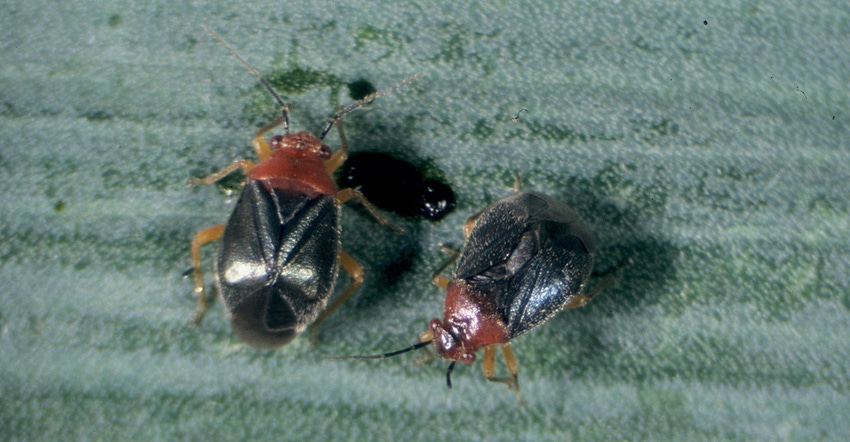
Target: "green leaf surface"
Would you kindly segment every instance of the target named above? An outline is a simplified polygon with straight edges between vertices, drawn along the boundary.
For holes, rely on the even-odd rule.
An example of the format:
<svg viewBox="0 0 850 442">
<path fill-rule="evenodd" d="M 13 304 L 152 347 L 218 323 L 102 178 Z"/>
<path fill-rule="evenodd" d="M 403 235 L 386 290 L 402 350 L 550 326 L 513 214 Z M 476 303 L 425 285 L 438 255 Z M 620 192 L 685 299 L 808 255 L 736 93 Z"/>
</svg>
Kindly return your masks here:
<svg viewBox="0 0 850 442">
<path fill-rule="evenodd" d="M 2 440 L 637 440 L 840 440 L 850 433 L 850 289 L 848 86 L 850 6 L 843 2 L 594 2 L 500 1 L 469 5 L 462 2 L 320 2 L 148 3 L 78 0 L 61 3 L 11 2 L 0 7 L 0 434 Z M 272 353 L 240 346 L 217 299 L 199 328 L 186 325 L 195 307 L 191 283 L 180 276 L 190 265 L 189 242 L 197 230 L 227 220 L 239 178 L 214 186 L 186 187 L 186 182 L 253 154 L 249 139 L 277 110 L 249 73 L 200 28 L 203 22 L 219 32 L 291 102 L 293 129 L 317 131 L 336 106 L 350 101 L 347 84 L 363 79 L 380 89 L 421 71 L 427 76 L 345 119 L 352 150 L 380 150 L 426 161 L 447 177 L 459 197 L 456 212 L 436 223 L 391 217 L 406 233 L 380 228 L 358 206 L 343 207 L 343 245 L 369 272 L 362 288 L 319 328 L 318 346 L 305 336 Z M 431 318 L 441 315 L 444 294 L 430 283 L 430 274 L 441 262 L 440 244 L 461 245 L 464 219 L 510 192 L 516 175 L 525 187 L 553 195 L 574 207 L 598 236 L 600 271 L 630 256 L 636 261 L 584 309 L 564 313 L 515 341 L 525 408 L 508 390 L 481 377 L 480 363 L 455 368 L 453 390 L 445 387 L 445 360 L 420 361 L 417 353 L 380 361 L 330 361 L 322 356 L 382 353 L 412 344 Z M 392 273 L 392 262 L 404 252 L 412 256 L 407 269 Z M 214 247 L 203 250 L 209 276 Z"/>
</svg>

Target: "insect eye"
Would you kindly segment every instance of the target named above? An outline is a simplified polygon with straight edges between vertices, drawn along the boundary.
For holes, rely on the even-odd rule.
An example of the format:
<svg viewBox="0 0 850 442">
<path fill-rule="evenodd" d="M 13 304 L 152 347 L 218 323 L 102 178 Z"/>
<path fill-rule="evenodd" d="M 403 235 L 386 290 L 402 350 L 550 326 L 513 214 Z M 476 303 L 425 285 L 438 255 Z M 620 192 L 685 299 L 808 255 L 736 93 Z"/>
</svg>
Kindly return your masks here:
<svg viewBox="0 0 850 442">
<path fill-rule="evenodd" d="M 269 143 L 270 148 L 272 151 L 277 150 L 281 148 L 283 137 L 284 139 L 283 135 L 275 135 L 270 138 Z"/>
<path fill-rule="evenodd" d="M 323 159 L 330 159 L 333 153 L 330 147 L 329 147 L 325 145 L 321 145 L 320 150 L 319 148 L 318 155 Z"/>
</svg>

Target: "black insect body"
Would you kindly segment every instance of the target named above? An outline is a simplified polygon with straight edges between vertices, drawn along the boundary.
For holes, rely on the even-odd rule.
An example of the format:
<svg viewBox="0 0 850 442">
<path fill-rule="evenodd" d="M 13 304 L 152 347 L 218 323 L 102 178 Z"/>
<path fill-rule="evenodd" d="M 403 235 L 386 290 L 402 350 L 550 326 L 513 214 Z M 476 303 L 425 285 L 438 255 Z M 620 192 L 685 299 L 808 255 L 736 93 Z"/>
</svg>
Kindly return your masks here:
<svg viewBox="0 0 850 442">
<path fill-rule="evenodd" d="M 262 348 L 276 347 L 287 343 L 317 318 L 332 292 L 338 269 L 337 255 L 340 243 L 339 218 L 340 207 L 335 196 L 322 194 L 314 198 L 286 189 L 267 189 L 258 181 L 248 181 L 233 212 L 225 227 L 216 263 L 217 282 L 226 309 L 230 312 L 233 330 L 243 341 Z"/>
<path fill-rule="evenodd" d="M 356 188 L 371 202 L 377 207 L 394 212 L 405 217 L 422 217 L 433 220 L 440 220 L 455 208 L 455 198 L 453 190 L 441 181 L 424 177 L 422 171 L 413 164 L 385 153 L 375 152 L 357 152 L 351 154 L 339 170 L 337 184 L 341 187 Z"/>
</svg>

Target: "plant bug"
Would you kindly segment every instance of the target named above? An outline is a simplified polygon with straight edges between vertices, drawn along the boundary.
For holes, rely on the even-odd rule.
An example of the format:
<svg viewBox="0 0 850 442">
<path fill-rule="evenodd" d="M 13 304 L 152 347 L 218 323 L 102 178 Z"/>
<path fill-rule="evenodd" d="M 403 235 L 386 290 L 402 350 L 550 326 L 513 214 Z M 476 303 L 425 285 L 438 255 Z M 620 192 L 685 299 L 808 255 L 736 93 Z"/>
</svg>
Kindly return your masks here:
<svg viewBox="0 0 850 442">
<path fill-rule="evenodd" d="M 504 383 L 519 396 L 518 365 L 510 344 L 511 340 L 542 324 L 561 310 L 583 306 L 610 281 L 610 275 L 590 292 L 583 293 L 584 285 L 591 274 L 596 247 L 594 235 L 583 224 L 574 210 L 562 202 L 538 192 L 519 192 L 498 201 L 468 219 L 463 229 L 466 240 L 460 254 L 456 253 L 432 274 L 433 283 L 446 291 L 443 321 L 437 318 L 430 321 L 428 330 L 421 334 L 419 343 L 405 349 L 380 355 L 366 356 L 335 357 L 331 359 L 377 359 L 393 356 L 434 343 L 437 356 L 451 361 L 446 374 L 447 386 L 451 388 L 451 373 L 457 360 L 470 365 L 475 360 L 477 351 L 483 349 L 483 373 L 489 381 Z M 495 377 L 495 348 L 501 347 L 511 377 Z M 450 280 L 439 274 L 459 257 L 458 267 Z"/>
<path fill-rule="evenodd" d="M 260 163 L 242 159 L 202 179 L 192 179 L 189 184 L 212 184 L 237 169 L 242 169 L 248 177 L 228 222 L 207 228 L 195 234 L 191 247 L 195 290 L 199 306 L 191 322 L 198 324 L 206 308 L 206 298 L 201 267 L 200 246 L 221 238 L 215 274 L 220 296 L 231 319 L 233 331 L 246 343 L 259 349 L 271 349 L 287 344 L 309 325 L 320 322 L 348 297 L 362 283 L 363 271 L 358 263 L 340 248 L 339 204 L 357 198 L 381 224 L 389 225 L 358 191 L 351 189 L 338 189 L 330 175 L 346 159 L 348 148 L 341 121 L 344 116 L 377 98 L 421 77 L 410 77 L 389 88 L 372 94 L 342 109 L 330 118 L 318 138 L 306 131 L 290 134 L 288 106 L 254 68 L 212 30 L 205 26 L 206 32 L 221 42 L 258 80 L 280 106 L 281 116 L 260 129 L 251 140 Z M 335 301 L 326 308 L 340 265 L 354 280 Z M 335 153 L 321 142 L 335 124 L 339 133 L 341 146 Z M 272 136 L 267 143 L 263 135 L 277 126 L 283 126 L 284 134 Z"/>
</svg>

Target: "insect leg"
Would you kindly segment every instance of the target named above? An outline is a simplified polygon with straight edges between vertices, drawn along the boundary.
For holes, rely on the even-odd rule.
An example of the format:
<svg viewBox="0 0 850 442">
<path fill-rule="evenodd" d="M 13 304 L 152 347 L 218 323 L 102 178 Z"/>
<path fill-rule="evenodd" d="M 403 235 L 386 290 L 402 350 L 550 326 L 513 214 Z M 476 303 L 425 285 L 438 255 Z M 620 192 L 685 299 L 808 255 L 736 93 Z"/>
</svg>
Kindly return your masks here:
<svg viewBox="0 0 850 442">
<path fill-rule="evenodd" d="M 246 173 L 252 169 L 255 165 L 255 163 L 249 160 L 237 160 L 224 168 L 203 178 L 193 178 L 187 184 L 192 186 L 202 184 L 209 185 L 218 181 L 237 169 L 241 169 Z"/>
<path fill-rule="evenodd" d="M 524 405 L 520 392 L 518 381 L 518 365 L 514 354 L 509 344 L 506 343 L 501 345 L 503 355 L 509 372 L 512 377 L 495 377 L 495 356 L 496 350 L 495 345 L 485 347 L 482 366 L 484 375 L 489 381 L 502 383 L 506 384 L 509 389 L 515 392 L 520 405 Z"/>
<path fill-rule="evenodd" d="M 401 235 L 403 230 L 392 224 L 381 215 L 378 212 L 372 203 L 356 189 L 347 188 L 338 191 L 337 198 L 342 204 L 352 199 L 357 199 L 379 223 L 392 229 Z M 334 153 L 332 157 L 325 162 L 326 170 L 330 174 L 343 164 L 347 157 L 349 148 L 343 127 L 342 118 L 340 117 L 336 126 L 338 130 L 341 144 L 341 147 Z"/>
<path fill-rule="evenodd" d="M 501 345 L 502 352 L 509 372 L 512 377 L 512 383 L 509 383 L 509 388 L 513 390 L 517 397 L 519 404 L 523 407 L 524 402 L 521 396 L 518 380 L 518 364 L 514 353 L 509 343 L 506 343 Z"/>
<path fill-rule="evenodd" d="M 352 281 L 343 293 L 338 297 L 327 307 L 323 310 L 311 326 L 311 340 L 315 343 L 317 340 L 317 326 L 334 311 L 362 284 L 364 273 L 363 268 L 348 254 L 339 248 L 338 256 L 339 254 L 340 265 L 345 271 L 351 275 Z"/>
<path fill-rule="evenodd" d="M 331 174 L 344 163 L 348 156 L 349 145 L 345 136 L 343 126 L 343 121 L 341 117 L 336 125 L 339 135 L 341 147 L 325 162 L 326 169 L 329 175 Z"/>
<path fill-rule="evenodd" d="M 520 193 L 522 188 L 522 177 L 518 175 L 515 175 L 514 180 L 513 191 L 516 193 Z"/>
<path fill-rule="evenodd" d="M 259 159 L 261 161 L 271 155 L 271 150 L 268 145 L 268 144 L 263 135 L 267 132 L 280 125 L 286 125 L 286 119 L 282 116 L 278 116 L 275 120 L 259 129 L 252 139 L 252 144 Z"/>
<path fill-rule="evenodd" d="M 390 223 L 388 220 L 378 213 L 377 209 L 357 190 L 352 188 L 348 188 L 342 189 L 337 193 L 337 198 L 341 204 L 354 199 L 355 199 L 362 204 L 373 217 L 381 224 L 395 231 L 400 234 L 405 233 L 402 229 Z"/>
<path fill-rule="evenodd" d="M 449 282 L 450 282 L 448 278 L 441 276 L 441 273 L 455 261 L 459 256 L 458 252 L 446 246 L 442 246 L 440 250 L 450 254 L 449 258 L 434 271 L 432 275 L 432 282 L 442 290 L 447 290 Z"/>
<path fill-rule="evenodd" d="M 591 274 L 595 277 L 602 277 L 603 279 L 589 292 L 584 294 L 580 294 L 570 299 L 565 308 L 566 309 L 570 309 L 584 306 L 594 297 L 604 289 L 614 278 L 617 272 L 624 268 L 631 266 L 634 261 L 632 258 L 628 258 L 612 268 L 605 271 L 605 272 Z"/>
<path fill-rule="evenodd" d="M 191 252 L 194 269 L 193 273 L 195 286 L 194 291 L 198 300 L 198 305 L 195 313 L 189 322 L 198 326 L 206 308 L 206 297 L 201 263 L 200 246 L 218 239 L 222 236 L 224 229 L 224 224 L 219 224 L 200 231 L 194 237 L 191 244 Z"/>
<path fill-rule="evenodd" d="M 477 220 L 484 212 L 483 210 L 469 217 L 465 223 L 463 229 L 464 239 L 468 239 L 472 231 Z"/>
<path fill-rule="evenodd" d="M 489 380 L 495 379 L 495 346 L 490 346 L 485 347 L 484 352 L 482 364 L 483 373 L 485 377 Z"/>
<path fill-rule="evenodd" d="M 189 181 L 189 185 L 207 184 L 208 185 L 216 182 L 237 169 L 241 168 L 246 175 L 256 164 L 249 160 L 238 160 L 224 168 L 204 178 L 194 178 Z M 265 126 L 259 129 L 252 139 L 252 144 L 258 157 L 261 161 L 270 156 L 271 152 L 267 142 L 263 136 L 265 133 L 278 126 L 285 123 L 286 120 L 281 116 Z"/>
</svg>

